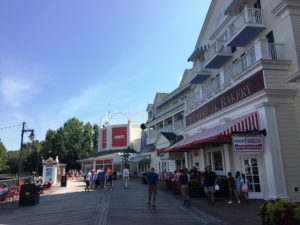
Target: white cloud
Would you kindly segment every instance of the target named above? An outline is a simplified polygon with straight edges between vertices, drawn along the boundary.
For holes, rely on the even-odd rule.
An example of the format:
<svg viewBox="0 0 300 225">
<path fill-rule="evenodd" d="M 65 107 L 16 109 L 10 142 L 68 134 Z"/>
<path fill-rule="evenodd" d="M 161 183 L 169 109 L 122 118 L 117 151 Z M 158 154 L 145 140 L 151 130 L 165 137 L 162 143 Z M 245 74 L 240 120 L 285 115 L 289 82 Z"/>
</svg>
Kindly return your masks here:
<svg viewBox="0 0 300 225">
<path fill-rule="evenodd" d="M 18 108 L 22 106 L 25 102 L 33 98 L 37 94 L 41 91 L 41 87 L 43 82 L 43 78 L 41 70 L 38 66 L 34 65 L 27 65 L 21 62 L 11 59 L 0 62 L 0 95 L 5 103 L 9 105 L 14 108 Z"/>
</svg>

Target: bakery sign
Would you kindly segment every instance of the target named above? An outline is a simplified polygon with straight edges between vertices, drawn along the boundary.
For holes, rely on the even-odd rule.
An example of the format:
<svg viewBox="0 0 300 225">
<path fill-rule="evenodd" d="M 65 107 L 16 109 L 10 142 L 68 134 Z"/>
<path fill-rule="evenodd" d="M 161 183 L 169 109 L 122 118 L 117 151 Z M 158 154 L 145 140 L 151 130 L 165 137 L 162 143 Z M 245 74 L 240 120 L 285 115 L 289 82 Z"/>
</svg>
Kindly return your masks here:
<svg viewBox="0 0 300 225">
<path fill-rule="evenodd" d="M 218 96 L 211 101 L 203 105 L 190 114 L 185 117 L 186 122 L 186 126 L 189 126 L 196 122 L 201 120 L 229 106 L 241 101 L 250 96 L 264 89 L 263 71 L 260 71 L 238 84 L 224 93 Z"/>
<path fill-rule="evenodd" d="M 232 139 L 232 143 L 234 152 L 262 152 L 263 150 L 263 137 L 261 136 L 233 136 Z"/>
</svg>

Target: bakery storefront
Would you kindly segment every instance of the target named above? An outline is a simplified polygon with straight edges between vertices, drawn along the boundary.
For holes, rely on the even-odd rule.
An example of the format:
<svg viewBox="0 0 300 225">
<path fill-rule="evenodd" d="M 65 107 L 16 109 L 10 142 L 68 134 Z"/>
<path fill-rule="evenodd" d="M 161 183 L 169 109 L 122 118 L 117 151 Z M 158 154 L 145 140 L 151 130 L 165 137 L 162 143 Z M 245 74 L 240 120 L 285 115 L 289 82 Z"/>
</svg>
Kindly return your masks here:
<svg viewBox="0 0 300 225">
<path fill-rule="evenodd" d="M 201 106 L 193 112 L 186 115 L 186 138 L 165 150 L 165 152 L 186 152 L 188 161 L 189 169 L 196 165 L 195 162 L 197 162 L 201 171 L 203 171 L 207 165 L 211 165 L 213 170 L 220 176 L 227 176 L 227 172 L 232 172 L 234 176 L 236 171 L 244 173 L 249 181 L 250 198 L 268 198 L 268 193 L 270 184 L 266 174 L 274 174 L 273 168 L 266 164 L 271 158 L 270 154 L 272 151 L 269 142 L 266 127 L 266 115 L 262 109 L 258 106 L 264 94 L 264 89 L 263 72 L 260 71 L 207 103 Z"/>
</svg>

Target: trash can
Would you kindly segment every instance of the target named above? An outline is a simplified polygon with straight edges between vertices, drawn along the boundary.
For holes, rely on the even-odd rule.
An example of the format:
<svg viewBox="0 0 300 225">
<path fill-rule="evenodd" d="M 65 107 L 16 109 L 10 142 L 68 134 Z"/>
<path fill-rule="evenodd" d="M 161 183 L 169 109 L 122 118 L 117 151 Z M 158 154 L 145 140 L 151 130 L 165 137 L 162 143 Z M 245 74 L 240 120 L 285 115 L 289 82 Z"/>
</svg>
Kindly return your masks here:
<svg viewBox="0 0 300 225">
<path fill-rule="evenodd" d="M 143 173 L 142 176 L 143 174 L 142 180 L 142 184 L 147 184 L 147 173 Z"/>
<path fill-rule="evenodd" d="M 30 183 L 31 184 L 23 184 L 20 189 L 19 200 L 19 206 L 31 205 L 35 205 L 39 203 L 40 192 L 39 191 L 39 187 L 34 184 Z"/>
<path fill-rule="evenodd" d="M 66 187 L 67 185 L 67 177 L 66 176 L 62 176 L 61 179 L 61 187 Z"/>
</svg>

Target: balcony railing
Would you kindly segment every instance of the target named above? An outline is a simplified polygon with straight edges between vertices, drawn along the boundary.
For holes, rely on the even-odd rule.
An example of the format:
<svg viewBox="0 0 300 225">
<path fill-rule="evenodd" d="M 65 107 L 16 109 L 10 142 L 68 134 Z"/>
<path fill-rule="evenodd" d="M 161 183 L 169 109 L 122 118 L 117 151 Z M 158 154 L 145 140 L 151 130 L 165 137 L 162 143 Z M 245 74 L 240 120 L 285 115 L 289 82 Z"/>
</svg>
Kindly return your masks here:
<svg viewBox="0 0 300 225">
<path fill-rule="evenodd" d="M 249 53 L 245 55 L 238 60 L 232 65 L 226 69 L 224 71 L 224 77 L 225 83 L 229 82 L 230 81 L 239 75 L 248 68 L 256 62 L 255 48 L 251 49 Z"/>
<path fill-rule="evenodd" d="M 186 105 L 187 109 L 187 112 L 189 112 L 197 108 L 204 100 L 202 97 L 201 93 L 199 92 L 198 92 L 193 95 L 187 98 L 186 101 L 187 107 Z"/>
<path fill-rule="evenodd" d="M 241 13 L 233 23 L 229 25 L 228 29 L 229 33 L 229 42 L 226 44 L 230 46 L 242 47 L 246 45 L 264 29 L 266 28 L 263 24 L 263 14 L 261 9 L 245 7 L 243 11 Z"/>
<path fill-rule="evenodd" d="M 163 132 L 173 132 L 173 125 L 171 124 L 167 125 L 165 125 L 163 130 L 165 131 Z"/>
<path fill-rule="evenodd" d="M 161 112 L 156 113 L 156 118 L 157 118 L 167 113 L 168 112 L 169 112 L 174 109 L 181 105 L 183 105 L 185 101 L 181 100 L 177 100 L 179 101 L 166 109 L 161 111 Z"/>
<path fill-rule="evenodd" d="M 174 124 L 174 131 L 180 130 L 184 128 L 184 121 L 182 120 L 177 120 L 179 121 L 175 121 Z"/>
<path fill-rule="evenodd" d="M 213 93 L 221 87 L 220 76 L 216 76 L 213 80 L 210 81 L 207 85 L 203 86 L 202 91 L 202 98 L 205 99 L 207 98 Z"/>
<path fill-rule="evenodd" d="M 269 51 L 269 55 L 272 60 L 283 60 L 285 59 L 284 52 L 284 46 L 283 44 L 273 43 L 269 43 L 268 46 Z"/>
<path fill-rule="evenodd" d="M 214 42 L 205 53 L 205 63 L 204 68 L 218 69 L 225 63 L 226 63 L 228 59 L 232 57 L 232 54 L 231 47 L 227 46 L 227 40 L 219 39 Z"/>
</svg>

